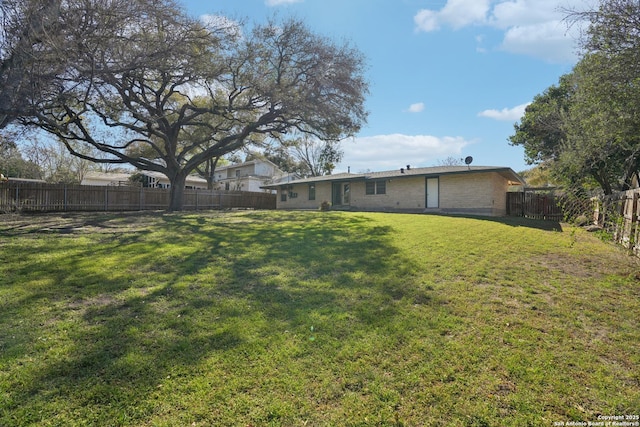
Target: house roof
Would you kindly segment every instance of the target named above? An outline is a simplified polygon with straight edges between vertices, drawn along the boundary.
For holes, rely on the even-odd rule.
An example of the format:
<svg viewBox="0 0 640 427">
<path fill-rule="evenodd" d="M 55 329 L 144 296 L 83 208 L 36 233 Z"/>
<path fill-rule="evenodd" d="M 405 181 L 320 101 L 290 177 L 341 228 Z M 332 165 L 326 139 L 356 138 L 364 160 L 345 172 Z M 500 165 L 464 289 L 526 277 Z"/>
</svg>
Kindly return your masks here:
<svg viewBox="0 0 640 427">
<path fill-rule="evenodd" d="M 132 174 L 127 172 L 103 172 L 91 171 L 84 174 L 84 179 L 89 180 L 116 181 L 127 181 Z"/>
<path fill-rule="evenodd" d="M 256 159 L 240 163 L 230 164 L 216 167 L 216 171 L 219 171 L 231 169 L 240 168 L 251 165 L 256 165 L 260 163 L 268 164 L 274 167 L 277 171 L 281 171 L 276 164 L 267 159 Z"/>
<path fill-rule="evenodd" d="M 127 181 L 134 173 L 138 172 L 150 177 L 156 178 L 157 179 L 168 180 L 168 177 L 162 173 L 153 171 L 143 171 L 121 172 L 116 173 L 108 172 L 92 172 L 94 171 L 85 173 L 85 179 L 89 180 L 116 181 Z M 187 178 L 187 182 L 194 183 L 199 183 L 206 184 L 206 180 L 198 176 L 190 175 Z"/>
<path fill-rule="evenodd" d="M 344 173 L 300 179 L 287 182 L 281 182 L 263 186 L 262 188 L 277 188 L 283 185 L 292 184 L 298 184 L 319 182 L 367 180 L 414 177 L 419 176 L 436 176 L 458 174 L 468 174 L 492 172 L 498 173 L 514 185 L 524 185 L 525 181 L 510 168 L 506 167 L 484 166 L 436 166 L 438 167 L 406 168 L 387 171 L 360 173 L 356 174 L 348 173 Z"/>
</svg>

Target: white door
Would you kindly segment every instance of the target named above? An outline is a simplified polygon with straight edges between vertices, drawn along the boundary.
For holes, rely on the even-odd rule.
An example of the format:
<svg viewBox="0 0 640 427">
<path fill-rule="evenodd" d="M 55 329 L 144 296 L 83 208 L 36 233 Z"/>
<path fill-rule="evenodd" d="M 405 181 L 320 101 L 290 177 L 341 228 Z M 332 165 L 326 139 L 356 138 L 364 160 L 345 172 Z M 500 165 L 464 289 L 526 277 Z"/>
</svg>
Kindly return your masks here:
<svg viewBox="0 0 640 427">
<path fill-rule="evenodd" d="M 439 208 L 439 178 L 426 178 L 426 208 Z"/>
</svg>

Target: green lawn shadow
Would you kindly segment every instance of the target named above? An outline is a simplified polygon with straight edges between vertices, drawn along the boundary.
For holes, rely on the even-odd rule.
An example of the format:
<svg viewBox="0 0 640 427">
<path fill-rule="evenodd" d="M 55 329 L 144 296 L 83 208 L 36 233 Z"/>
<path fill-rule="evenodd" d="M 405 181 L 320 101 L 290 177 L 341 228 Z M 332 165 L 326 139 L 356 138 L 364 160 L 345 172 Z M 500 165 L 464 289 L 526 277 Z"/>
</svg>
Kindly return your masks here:
<svg viewBox="0 0 640 427">
<path fill-rule="evenodd" d="M 81 406 L 69 409 L 100 423 L 125 414 L 131 420 L 143 420 L 150 409 L 148 401 L 165 379 L 184 367 L 197 365 L 206 358 L 254 345 L 259 347 L 269 345 L 251 337 L 270 336 L 270 327 L 304 336 L 310 329 L 321 332 L 315 345 L 335 346 L 356 328 L 384 328 L 396 313 L 393 301 L 413 296 L 405 281 L 415 269 L 391 244 L 392 227 L 372 225 L 366 216 L 319 213 L 311 219 L 308 214 L 290 213 L 275 219 L 267 213 L 256 212 L 234 217 L 233 221 L 204 220 L 197 215 L 169 214 L 149 217 L 153 232 L 145 225 L 126 229 L 127 215 L 102 215 L 90 218 L 74 217 L 68 232 L 51 231 L 50 225 L 38 230 L 50 236 L 41 249 L 55 255 L 57 250 L 69 252 L 59 261 L 45 263 L 28 260 L 15 273 L 17 277 L 46 278 L 50 286 L 36 286 L 5 306 L 0 321 L 4 326 L 21 313 L 40 310 L 47 304 L 51 309 L 39 319 L 41 326 L 24 324 L 15 331 L 23 336 L 4 344 L 7 354 L 19 355 L 27 349 L 43 354 L 50 350 L 37 345 L 39 336 L 67 326 L 63 344 L 73 349 L 62 357 L 51 357 L 16 383 L 8 395 L 6 411 L 28 412 L 36 424 L 62 396 Z M 123 263 L 122 271 L 95 268 L 87 259 L 99 260 L 114 256 Z M 84 235 L 90 240 L 75 250 L 71 240 Z M 214 328 L 197 328 L 203 317 L 219 325 Z M 100 230 L 97 234 L 82 229 L 89 225 Z M 34 229 L 24 228 L 15 233 L 34 234 Z M 166 249 L 174 245 L 176 252 Z"/>
<path fill-rule="evenodd" d="M 563 230 L 560 222 L 552 220 L 535 219 L 517 216 L 487 216 L 459 214 L 449 214 L 444 216 L 456 217 L 486 221 L 494 222 L 514 227 L 523 227 L 547 231 L 562 232 Z"/>
</svg>

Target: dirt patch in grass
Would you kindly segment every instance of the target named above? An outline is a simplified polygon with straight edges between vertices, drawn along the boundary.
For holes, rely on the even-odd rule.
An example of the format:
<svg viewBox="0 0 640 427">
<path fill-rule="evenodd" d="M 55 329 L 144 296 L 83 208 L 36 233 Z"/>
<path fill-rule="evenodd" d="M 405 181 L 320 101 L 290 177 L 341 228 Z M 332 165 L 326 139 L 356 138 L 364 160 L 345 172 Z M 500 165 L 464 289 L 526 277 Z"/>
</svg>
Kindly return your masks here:
<svg viewBox="0 0 640 427">
<path fill-rule="evenodd" d="M 587 279 L 596 279 L 605 277 L 611 274 L 626 276 L 635 275 L 640 271 L 640 264 L 621 249 L 616 248 L 610 253 L 602 257 L 584 256 L 566 255 L 555 253 L 543 255 L 531 256 L 531 264 L 558 274 Z"/>
<path fill-rule="evenodd" d="M 163 211 L 148 212 L 99 213 L 31 214 L 22 215 L 10 214 L 0 215 L 0 234 L 11 236 L 23 234 L 46 234 L 50 233 L 63 234 L 119 233 L 135 231 L 140 231 L 147 228 L 164 215 Z"/>
</svg>

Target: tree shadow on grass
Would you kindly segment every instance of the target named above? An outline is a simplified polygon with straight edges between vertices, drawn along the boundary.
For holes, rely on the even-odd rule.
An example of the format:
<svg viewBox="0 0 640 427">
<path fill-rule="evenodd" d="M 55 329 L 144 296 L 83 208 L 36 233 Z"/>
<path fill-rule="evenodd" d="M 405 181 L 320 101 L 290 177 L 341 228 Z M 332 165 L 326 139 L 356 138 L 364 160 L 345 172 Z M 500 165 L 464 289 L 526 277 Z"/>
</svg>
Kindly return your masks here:
<svg viewBox="0 0 640 427">
<path fill-rule="evenodd" d="M 139 228 L 151 219 L 163 216 L 163 211 L 140 211 L 136 212 L 95 212 L 37 213 L 0 215 L 0 236 L 10 236 L 42 234 L 70 234 L 88 232 L 112 233 L 125 232 L 132 227 Z"/>
<path fill-rule="evenodd" d="M 532 228 L 544 231 L 549 231 L 562 232 L 563 230 L 560 222 L 553 220 L 534 219 L 522 217 L 512 216 L 495 217 L 470 215 L 456 215 L 452 214 L 446 216 L 451 216 L 485 221 L 496 222 L 504 225 L 508 225 L 514 227 L 523 227 Z"/>
<path fill-rule="evenodd" d="M 221 258 L 228 267 L 229 276 L 218 281 L 215 288 L 219 295 L 248 299 L 252 307 L 271 318 L 286 322 L 291 326 L 307 324 L 310 313 L 322 312 L 327 316 L 349 313 L 359 315 L 369 323 L 382 324 L 385 320 L 378 310 L 383 307 L 392 313 L 393 301 L 401 299 L 413 291 L 406 284 L 405 279 L 415 273 L 415 266 L 401 256 L 392 243 L 392 227 L 371 225 L 372 219 L 363 216 L 289 213 L 285 218 L 254 213 L 241 217 L 254 223 L 248 231 L 243 223 L 218 223 L 215 228 L 203 232 L 216 247 L 192 255 L 190 262 L 195 266 L 205 266 Z M 192 220 L 180 216 L 163 218 L 173 230 L 183 234 L 194 227 Z M 199 227 L 196 232 L 203 233 Z"/>
<path fill-rule="evenodd" d="M 46 263 L 35 256 L 22 261 L 7 285 L 26 277 L 27 288 L 16 299 L 4 304 L 0 322 L 6 330 L 0 337 L 11 371 L 2 421 L 19 418 L 37 423 L 63 409 L 62 420 L 113 424 L 116 418 L 124 416 L 132 425 L 157 411 L 151 398 L 168 377 L 183 369 L 188 372 L 208 357 L 237 351 L 255 342 L 258 347 L 269 345 L 260 338 L 273 339 L 273 330 L 303 334 L 311 327 L 321 331 L 329 345 L 335 345 L 355 330 L 385 327 L 396 314 L 396 300 L 415 297 L 414 290 L 407 284 L 417 268 L 397 252 L 392 243 L 393 228 L 374 225 L 366 216 L 325 213 L 314 215 L 295 213 L 275 215 L 260 212 L 203 219 L 199 216 L 178 214 L 157 216 L 152 231 L 91 235 L 78 248 L 70 234 L 47 240 L 40 249 L 51 253 Z M 95 268 L 101 263 L 108 263 L 112 268 Z M 15 321 L 20 315 L 26 319 L 22 325 Z M 30 365 L 23 362 L 25 358 L 37 360 Z M 48 344 L 40 338 L 57 341 Z"/>
</svg>

